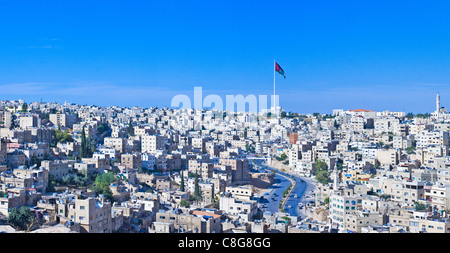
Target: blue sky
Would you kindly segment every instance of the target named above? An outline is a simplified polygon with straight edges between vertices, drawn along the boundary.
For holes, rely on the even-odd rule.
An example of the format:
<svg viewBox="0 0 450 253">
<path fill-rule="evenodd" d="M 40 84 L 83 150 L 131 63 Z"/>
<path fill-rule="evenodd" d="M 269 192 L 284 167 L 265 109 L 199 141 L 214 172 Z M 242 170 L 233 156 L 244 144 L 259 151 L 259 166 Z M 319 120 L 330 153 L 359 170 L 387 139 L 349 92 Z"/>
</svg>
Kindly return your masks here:
<svg viewBox="0 0 450 253">
<path fill-rule="evenodd" d="M 280 96 L 280 104 L 288 111 L 303 113 L 331 113 L 333 109 L 363 109 L 415 112 L 430 112 L 434 110 L 436 93 L 440 92 L 442 105 L 447 106 L 450 101 L 450 3 L 446 1 L 300 1 L 89 1 L 0 1 L 0 99 L 24 99 L 28 101 L 65 101 L 83 104 L 130 106 L 170 106 L 171 99 L 178 94 L 192 95 L 195 86 L 202 86 L 204 96 L 211 94 L 226 95 L 270 95 L 273 91 L 273 60 L 277 60 L 286 73 L 287 78 L 276 75 L 277 92 Z"/>
</svg>

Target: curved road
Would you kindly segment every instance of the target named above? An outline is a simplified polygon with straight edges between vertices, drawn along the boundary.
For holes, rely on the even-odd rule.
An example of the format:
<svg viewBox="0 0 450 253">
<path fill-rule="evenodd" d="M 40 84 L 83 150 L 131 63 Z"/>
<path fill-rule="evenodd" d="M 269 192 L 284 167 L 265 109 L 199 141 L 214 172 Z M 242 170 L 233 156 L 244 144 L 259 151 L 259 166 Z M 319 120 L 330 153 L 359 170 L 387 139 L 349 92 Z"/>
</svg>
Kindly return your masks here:
<svg viewBox="0 0 450 253">
<path fill-rule="evenodd" d="M 264 195 L 264 200 L 260 202 L 265 203 L 265 211 L 270 211 L 268 212 L 274 213 L 279 211 L 279 204 L 282 199 L 283 193 L 291 184 L 291 180 L 296 180 L 296 185 L 289 196 L 285 204 L 284 209 L 289 215 L 294 216 L 306 217 L 305 212 L 305 208 L 299 209 L 298 203 L 303 203 L 303 206 L 306 206 L 307 202 L 314 200 L 314 197 L 306 198 L 305 195 L 311 195 L 311 191 L 314 190 L 314 184 L 312 179 L 300 177 L 295 175 L 290 175 L 280 171 L 278 169 L 266 165 L 267 170 L 272 170 L 276 171 L 274 184 L 270 187 L 270 191 Z"/>
</svg>

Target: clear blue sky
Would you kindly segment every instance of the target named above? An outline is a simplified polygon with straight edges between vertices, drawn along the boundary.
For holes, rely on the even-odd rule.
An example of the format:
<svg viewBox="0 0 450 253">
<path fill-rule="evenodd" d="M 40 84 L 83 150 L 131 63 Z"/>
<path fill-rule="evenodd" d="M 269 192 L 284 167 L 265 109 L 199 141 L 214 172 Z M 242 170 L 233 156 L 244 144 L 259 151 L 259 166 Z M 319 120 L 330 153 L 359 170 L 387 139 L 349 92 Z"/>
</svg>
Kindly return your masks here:
<svg viewBox="0 0 450 253">
<path fill-rule="evenodd" d="M 430 112 L 434 110 L 436 93 L 441 92 L 441 105 L 450 107 L 450 1 L 318 1 L 255 1 L 19 1 L 0 1 L 0 99 L 24 99 L 28 101 L 65 101 L 83 104 L 131 106 L 170 106 L 171 98 L 178 94 L 192 95 L 194 86 L 203 86 L 203 94 L 236 95 L 271 95 L 273 87 L 273 59 L 277 61 L 285 71 L 287 79 L 277 75 L 277 92 L 280 96 L 280 104 L 288 111 L 303 113 L 331 113 L 332 109 L 363 109 L 417 112 Z"/>
</svg>

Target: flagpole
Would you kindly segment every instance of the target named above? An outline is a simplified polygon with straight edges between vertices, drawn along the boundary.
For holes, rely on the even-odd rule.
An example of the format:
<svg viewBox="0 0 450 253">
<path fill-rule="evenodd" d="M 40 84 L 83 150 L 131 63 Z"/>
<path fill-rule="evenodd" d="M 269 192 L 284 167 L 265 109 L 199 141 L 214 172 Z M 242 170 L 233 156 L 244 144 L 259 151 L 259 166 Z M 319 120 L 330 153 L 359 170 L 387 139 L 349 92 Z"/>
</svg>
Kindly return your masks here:
<svg viewBox="0 0 450 253">
<path fill-rule="evenodd" d="M 273 65 L 274 71 L 274 91 L 273 102 L 273 106 L 272 104 L 274 111 L 273 113 L 275 113 L 275 108 L 276 110 L 275 105 L 275 98 L 276 100 L 275 95 L 275 72 L 276 66 L 276 62 L 274 59 L 274 67 Z"/>
</svg>

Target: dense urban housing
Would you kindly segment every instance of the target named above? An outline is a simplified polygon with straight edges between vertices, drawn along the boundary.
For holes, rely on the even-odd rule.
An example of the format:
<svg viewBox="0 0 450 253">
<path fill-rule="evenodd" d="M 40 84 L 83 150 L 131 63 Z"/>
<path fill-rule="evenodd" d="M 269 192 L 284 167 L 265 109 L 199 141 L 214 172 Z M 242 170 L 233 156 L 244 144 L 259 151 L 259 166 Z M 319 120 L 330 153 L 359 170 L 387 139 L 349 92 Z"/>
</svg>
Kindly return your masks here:
<svg viewBox="0 0 450 253">
<path fill-rule="evenodd" d="M 220 112 L 203 109 L 194 109 L 102 107 L 68 103 L 26 102 L 22 100 L 0 101 L 0 232 L 127 233 L 444 233 L 450 232 L 449 212 L 450 208 L 450 162 L 449 149 L 450 114 L 441 106 L 439 93 L 436 98 L 436 109 L 433 113 L 419 114 L 361 109 L 337 109 L 328 114 L 302 114 L 287 112 L 280 108 L 256 113 L 244 112 Z"/>
</svg>

